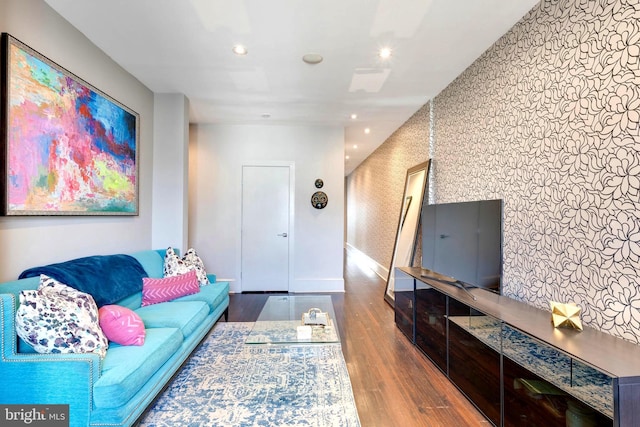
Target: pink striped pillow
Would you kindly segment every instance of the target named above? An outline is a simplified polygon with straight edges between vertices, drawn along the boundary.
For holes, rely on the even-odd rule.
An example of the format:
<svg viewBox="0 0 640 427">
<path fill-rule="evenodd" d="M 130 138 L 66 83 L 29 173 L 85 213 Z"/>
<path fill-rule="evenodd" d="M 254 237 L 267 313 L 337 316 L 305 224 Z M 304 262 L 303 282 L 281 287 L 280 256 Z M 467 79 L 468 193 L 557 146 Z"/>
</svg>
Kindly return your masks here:
<svg viewBox="0 0 640 427">
<path fill-rule="evenodd" d="M 142 306 L 144 306 L 169 301 L 182 296 L 198 293 L 200 289 L 197 275 L 195 270 L 190 271 L 180 275 L 158 279 L 154 278 L 143 278 L 142 301 Z"/>
<path fill-rule="evenodd" d="M 111 341 L 124 346 L 134 345 L 135 346 L 141 346 L 144 344 L 146 333 L 144 324 L 140 316 L 128 308 L 116 305 L 104 305 L 98 310 L 99 318 L 99 324 L 106 337 Z"/>
</svg>

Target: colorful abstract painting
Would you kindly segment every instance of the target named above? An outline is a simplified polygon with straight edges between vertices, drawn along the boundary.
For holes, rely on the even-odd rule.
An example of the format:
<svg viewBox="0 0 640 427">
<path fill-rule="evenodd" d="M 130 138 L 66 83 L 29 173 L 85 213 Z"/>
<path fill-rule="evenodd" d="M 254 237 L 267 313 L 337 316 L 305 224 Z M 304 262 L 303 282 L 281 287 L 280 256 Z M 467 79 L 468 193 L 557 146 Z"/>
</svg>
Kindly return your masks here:
<svg viewBox="0 0 640 427">
<path fill-rule="evenodd" d="M 5 215 L 138 215 L 138 160 L 137 155 L 138 115 L 7 34 L 3 34 L 3 62 L 5 67 L 3 124 L 6 159 L 4 178 L 5 182 Z"/>
</svg>

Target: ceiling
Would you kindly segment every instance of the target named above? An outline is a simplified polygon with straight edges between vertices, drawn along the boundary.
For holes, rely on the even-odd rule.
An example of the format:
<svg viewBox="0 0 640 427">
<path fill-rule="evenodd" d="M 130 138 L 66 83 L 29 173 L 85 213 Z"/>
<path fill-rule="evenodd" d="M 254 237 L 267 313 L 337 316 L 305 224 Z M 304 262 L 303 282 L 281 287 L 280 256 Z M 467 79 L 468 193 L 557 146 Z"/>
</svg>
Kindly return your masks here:
<svg viewBox="0 0 640 427">
<path fill-rule="evenodd" d="M 346 176 L 423 105 L 443 89 L 539 1 L 534 0 L 136 0 L 44 0 L 48 4 L 127 71 L 156 93 L 183 93 L 190 101 L 190 123 L 259 124 L 297 124 L 307 126 L 340 126 L 345 128 L 345 172 Z M 302 57 L 308 53 L 320 54 L 324 60 L 315 66 L 303 62 Z M 235 44 L 244 44 L 249 53 L 240 57 L 231 51 Z M 377 54 L 381 47 L 392 48 L 392 56 L 384 61 Z"/>
</svg>

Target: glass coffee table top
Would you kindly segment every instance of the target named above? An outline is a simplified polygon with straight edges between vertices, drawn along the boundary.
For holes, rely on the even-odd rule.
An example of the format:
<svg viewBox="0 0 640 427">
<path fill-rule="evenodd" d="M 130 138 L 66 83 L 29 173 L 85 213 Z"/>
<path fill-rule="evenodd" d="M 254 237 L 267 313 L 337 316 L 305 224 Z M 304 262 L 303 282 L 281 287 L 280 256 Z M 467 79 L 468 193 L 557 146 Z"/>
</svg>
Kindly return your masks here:
<svg viewBox="0 0 640 427">
<path fill-rule="evenodd" d="M 335 321 L 335 315 L 330 295 L 309 295 L 301 296 L 279 295 L 269 297 L 245 343 L 248 344 L 286 344 L 309 343 L 339 343 L 340 339 Z M 317 308 L 328 315 L 329 320 L 327 326 L 311 326 L 310 336 L 308 330 L 299 330 L 298 326 L 303 326 L 302 320 L 303 314 L 308 312 L 312 308 Z"/>
</svg>

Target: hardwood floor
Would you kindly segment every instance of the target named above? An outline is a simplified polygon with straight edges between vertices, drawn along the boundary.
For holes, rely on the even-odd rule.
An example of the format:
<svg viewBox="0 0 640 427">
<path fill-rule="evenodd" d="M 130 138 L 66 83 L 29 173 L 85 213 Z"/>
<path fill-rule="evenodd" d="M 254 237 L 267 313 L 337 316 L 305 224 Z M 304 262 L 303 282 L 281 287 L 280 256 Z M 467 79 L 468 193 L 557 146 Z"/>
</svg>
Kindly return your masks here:
<svg viewBox="0 0 640 427">
<path fill-rule="evenodd" d="M 409 343 L 408 339 L 395 327 L 393 309 L 383 300 L 385 282 L 368 269 L 362 270 L 347 252 L 344 275 L 346 293 L 331 294 L 342 343 L 342 347 L 350 376 L 362 427 L 419 426 L 439 427 L 478 426 L 486 427 L 491 425 L 477 410 L 422 353 Z M 232 294 L 230 298 L 229 321 L 255 321 L 269 294 Z"/>
</svg>

